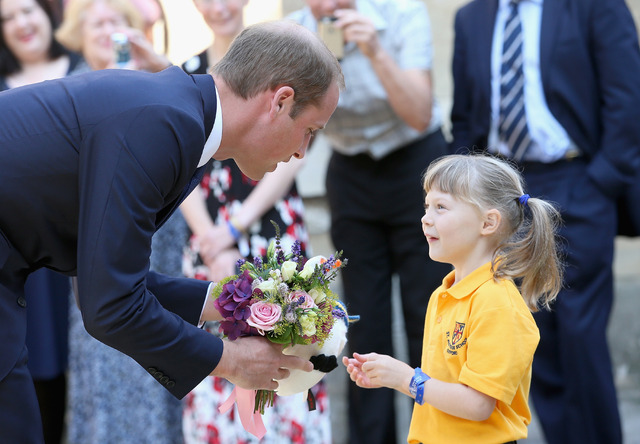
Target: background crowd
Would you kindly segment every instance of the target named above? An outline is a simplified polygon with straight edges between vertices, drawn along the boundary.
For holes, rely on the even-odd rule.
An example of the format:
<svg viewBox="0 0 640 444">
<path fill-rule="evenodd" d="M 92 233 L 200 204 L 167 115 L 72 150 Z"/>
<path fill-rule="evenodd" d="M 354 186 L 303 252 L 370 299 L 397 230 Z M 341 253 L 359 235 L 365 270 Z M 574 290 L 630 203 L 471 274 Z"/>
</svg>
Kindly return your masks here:
<svg viewBox="0 0 640 444">
<path fill-rule="evenodd" d="M 342 276 L 340 292 L 351 312 L 361 315 L 361 322 L 349 332 L 349 350 L 397 354 L 392 341 L 392 284 L 397 276 L 410 366 L 419 367 L 426 303 L 450 267 L 431 261 L 418 220 L 424 212 L 421 177 L 430 162 L 443 154 L 497 148 L 496 155 L 516 160 L 532 193 L 559 203 L 564 217 L 565 260 L 568 266 L 564 288 L 552 312 L 535 315 L 542 338 L 533 365 L 532 400 L 548 443 L 622 443 L 622 436 L 615 385 L 606 333 L 614 299 L 613 262 L 616 235 L 640 235 L 640 170 L 634 150 L 640 149 L 640 58 L 635 23 L 624 1 L 521 0 L 514 6 L 506 0 L 475 0 L 451 17 L 449 33 L 454 36 L 452 69 L 436 66 L 439 40 L 432 10 L 438 6 L 419 0 L 303 0 L 285 3 L 288 16 L 313 31 L 322 16 L 336 16 L 346 41 L 340 59 L 346 83 L 337 109 L 314 149 L 325 143 L 331 152 L 326 171 L 326 195 L 331 217 L 331 241 L 350 261 Z M 86 334 L 69 280 L 46 269 L 33 273 L 28 282 L 30 367 L 39 399 L 47 443 L 152 443 L 259 442 L 244 431 L 233 411 L 220 415 L 216 409 L 232 391 L 228 381 L 209 376 L 181 402 L 172 396 L 132 360 Z M 185 60 L 168 59 L 170 20 L 159 0 L 0 0 L 0 90 L 94 70 L 118 68 L 157 72 L 175 63 L 188 73 L 207 73 L 246 24 L 242 15 L 251 0 L 192 0 L 213 38 L 209 45 Z M 256 182 L 243 175 L 233 161 L 212 161 L 199 187 L 153 238 L 151 268 L 164 273 L 215 281 L 235 272 L 235 261 L 263 254 L 275 234 L 270 220 L 279 222 L 286 245 L 298 239 L 307 255 L 312 252 L 303 203 L 295 182 L 305 181 L 305 161 L 293 160 Z M 501 68 L 502 39 L 513 8 L 520 9 L 523 66 L 519 71 L 529 86 L 520 103 L 527 116 L 524 153 L 521 157 L 502 130 L 504 107 L 496 79 Z M 319 406 L 310 413 L 302 397 L 280 398 L 265 417 L 268 433 L 261 442 L 332 443 L 331 406 L 325 382 L 313 388 Z M 393 390 L 367 390 L 348 385 L 348 443 L 394 443 L 398 434 Z M 133 58 L 124 66 L 116 66 L 111 35 L 117 31 L 128 35 Z M 454 82 L 450 98 L 437 91 L 441 83 Z M 216 335 L 217 325 L 205 326 Z M 445 71 L 449 79 L 434 78 Z"/>
</svg>

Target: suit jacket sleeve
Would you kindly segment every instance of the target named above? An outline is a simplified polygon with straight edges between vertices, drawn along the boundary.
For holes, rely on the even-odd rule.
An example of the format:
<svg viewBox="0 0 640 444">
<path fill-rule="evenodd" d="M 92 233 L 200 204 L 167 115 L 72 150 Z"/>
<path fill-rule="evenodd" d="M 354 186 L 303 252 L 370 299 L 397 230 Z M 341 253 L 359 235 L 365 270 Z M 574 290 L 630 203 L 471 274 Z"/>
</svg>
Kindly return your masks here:
<svg viewBox="0 0 640 444">
<path fill-rule="evenodd" d="M 222 353 L 222 341 L 193 325 L 199 317 L 206 291 L 206 283 L 180 280 L 148 275 L 152 236 L 156 229 L 156 214 L 176 198 L 189 181 L 202 151 L 193 149 L 204 145 L 203 125 L 195 117 L 171 107 L 157 105 L 132 109 L 86 129 L 80 153 L 79 194 L 80 206 L 78 244 L 78 269 L 79 303 L 87 331 L 101 341 L 129 355 L 152 374 L 177 397 L 183 397 L 217 366 Z"/>
<path fill-rule="evenodd" d="M 460 9 L 456 14 L 455 18 L 454 27 L 455 33 L 452 69 L 454 89 L 454 95 L 451 113 L 452 131 L 452 142 L 450 148 L 451 153 L 456 153 L 471 147 L 472 143 L 469 136 L 469 129 L 471 117 L 471 108 L 470 97 L 468 86 L 464 80 L 466 69 L 467 58 L 465 40 L 464 34 L 465 28 L 462 21 Z"/>
<path fill-rule="evenodd" d="M 640 52 L 634 21 L 624 1 L 620 0 L 599 1 L 594 0 L 590 11 L 591 27 L 588 33 L 591 44 L 590 52 L 600 93 L 600 101 L 596 105 L 600 113 L 601 133 L 598 150 L 589 167 L 589 174 L 604 192 L 613 196 L 619 195 L 626 184 L 631 183 L 633 177 L 640 168 L 640 95 Z"/>
</svg>

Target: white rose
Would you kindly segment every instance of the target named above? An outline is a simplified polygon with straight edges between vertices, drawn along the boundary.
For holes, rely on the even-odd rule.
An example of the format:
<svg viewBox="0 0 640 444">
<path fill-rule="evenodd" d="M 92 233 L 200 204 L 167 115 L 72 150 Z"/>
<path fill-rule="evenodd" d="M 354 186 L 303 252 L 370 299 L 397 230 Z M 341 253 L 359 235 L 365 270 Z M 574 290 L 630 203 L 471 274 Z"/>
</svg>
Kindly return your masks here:
<svg viewBox="0 0 640 444">
<path fill-rule="evenodd" d="M 297 264 L 296 262 L 288 260 L 283 263 L 281 267 L 282 278 L 285 282 L 289 282 L 292 278 L 296 272 Z"/>
<path fill-rule="evenodd" d="M 255 287 L 259 289 L 264 293 L 268 293 L 273 294 L 277 292 L 277 284 L 273 279 L 269 279 L 260 283 Z"/>
<path fill-rule="evenodd" d="M 302 271 L 300 272 L 300 276 L 304 279 L 308 279 L 312 275 L 315 270 L 316 266 L 319 265 L 327 259 L 322 256 L 314 256 L 306 262 L 304 266 Z"/>
<path fill-rule="evenodd" d="M 317 314 L 313 310 L 302 315 L 298 319 L 302 328 L 303 335 L 308 336 L 313 336 L 316 332 L 316 328 Z"/>
<path fill-rule="evenodd" d="M 312 288 L 314 289 L 309 290 L 308 293 L 313 299 L 316 304 L 319 304 L 326 299 L 326 294 L 320 289 Z"/>
</svg>

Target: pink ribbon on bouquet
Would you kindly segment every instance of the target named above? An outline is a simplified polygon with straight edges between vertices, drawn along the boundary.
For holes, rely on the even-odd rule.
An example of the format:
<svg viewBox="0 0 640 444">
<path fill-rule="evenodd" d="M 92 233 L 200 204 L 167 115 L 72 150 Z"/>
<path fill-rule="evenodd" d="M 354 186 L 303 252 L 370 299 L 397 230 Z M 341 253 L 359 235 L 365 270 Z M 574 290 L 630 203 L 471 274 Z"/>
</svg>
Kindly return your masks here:
<svg viewBox="0 0 640 444">
<path fill-rule="evenodd" d="M 260 439 L 266 434 L 266 429 L 263 423 L 261 414 L 258 412 L 254 412 L 256 392 L 255 390 L 249 390 L 238 387 L 234 387 L 234 389 L 228 398 L 219 408 L 219 413 L 226 413 L 229 409 L 233 407 L 234 402 L 237 404 L 239 416 L 242 424 L 245 430 Z"/>
</svg>

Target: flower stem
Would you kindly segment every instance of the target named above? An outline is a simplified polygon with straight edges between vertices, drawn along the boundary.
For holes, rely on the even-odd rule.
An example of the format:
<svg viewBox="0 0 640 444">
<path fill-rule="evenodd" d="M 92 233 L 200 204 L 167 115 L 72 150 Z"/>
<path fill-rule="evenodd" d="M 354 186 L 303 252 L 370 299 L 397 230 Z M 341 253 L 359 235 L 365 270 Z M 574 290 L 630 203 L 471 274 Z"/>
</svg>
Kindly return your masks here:
<svg viewBox="0 0 640 444">
<path fill-rule="evenodd" d="M 260 414 L 264 414 L 265 408 L 268 407 L 272 407 L 274 402 L 275 396 L 275 391 L 267 390 L 257 390 L 256 393 L 254 408 L 254 412 L 260 412 Z"/>
</svg>

